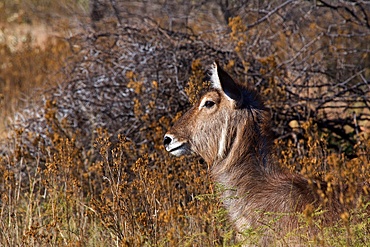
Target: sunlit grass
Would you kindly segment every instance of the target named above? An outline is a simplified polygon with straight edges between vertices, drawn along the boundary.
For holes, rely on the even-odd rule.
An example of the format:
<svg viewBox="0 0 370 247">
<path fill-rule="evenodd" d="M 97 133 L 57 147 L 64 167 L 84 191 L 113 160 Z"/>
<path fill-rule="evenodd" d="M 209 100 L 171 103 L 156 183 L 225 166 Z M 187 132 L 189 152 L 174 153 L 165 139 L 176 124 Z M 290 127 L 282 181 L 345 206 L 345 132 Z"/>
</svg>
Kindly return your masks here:
<svg viewBox="0 0 370 247">
<path fill-rule="evenodd" d="M 171 124 L 171 118 L 167 116 L 158 119 L 152 114 L 148 114 L 141 102 L 142 92 L 151 87 L 157 91 L 159 82 L 153 80 L 152 85 L 143 85 L 133 72 L 127 72 L 128 87 L 135 93 L 133 118 L 147 127 L 137 134 L 146 138 L 147 142 L 136 143 L 126 136 L 114 134 L 103 128 L 97 128 L 89 141 L 92 145 L 90 150 L 78 141 L 85 138 L 78 129 L 71 129 L 65 121 L 57 117 L 58 102 L 51 100 L 39 103 L 44 111 L 46 140 L 37 133 L 22 128 L 6 129 L 8 119 L 30 101 L 20 102 L 38 89 L 44 93 L 47 84 L 56 85 L 68 78 L 70 70 L 61 71 L 67 58 L 75 55 L 66 40 L 51 38 L 42 46 L 31 46 L 31 40 L 25 41 L 23 49 L 12 52 L 7 44 L 1 45 L 0 52 L 3 64 L 0 71 L 1 89 L 0 137 L 3 143 L 0 152 L 0 224 L 1 228 L 0 241 L 1 246 L 174 246 L 239 246 L 243 244 L 257 244 L 264 232 L 271 230 L 283 215 L 276 212 L 265 212 L 263 218 L 264 226 L 254 229 L 250 228 L 241 233 L 235 232 L 220 199 L 220 195 L 225 188 L 214 184 L 208 172 L 208 166 L 196 157 L 175 158 L 168 155 L 162 147 L 162 137 Z M 295 143 L 291 140 L 277 140 L 275 144 L 275 157 L 281 165 L 293 172 L 301 173 L 310 180 L 321 179 L 331 185 L 321 193 L 323 202 L 328 203 L 336 195 L 347 210 L 341 216 L 341 220 L 330 226 L 324 225 L 319 217 L 327 212 L 321 209 L 308 209 L 301 214 L 296 215 L 300 220 L 300 228 L 304 229 L 313 223 L 321 230 L 313 237 L 294 230 L 285 236 L 280 236 L 276 230 L 275 245 L 285 245 L 290 238 L 300 237 L 308 246 L 366 246 L 370 241 L 369 191 L 370 173 L 370 140 L 363 132 L 356 136 L 358 143 L 350 148 L 356 157 L 352 159 L 333 149 L 328 148 L 329 135 L 321 131 L 311 120 L 302 124 L 302 135 Z M 204 70 L 199 60 L 194 60 L 186 91 L 192 103 L 207 85 L 202 81 Z M 66 1 L 62 3 L 30 0 L 32 6 L 39 4 L 41 11 L 52 10 L 63 14 L 69 6 L 81 5 L 86 11 L 88 1 Z M 262 93 L 271 96 L 268 101 L 283 101 L 284 89 L 271 80 Z M 263 66 L 276 66 L 276 60 L 271 56 L 260 61 Z M 11 17 L 19 3 L 5 1 L 6 6 L 12 5 L 12 12 L 7 13 L 7 18 Z M 236 49 L 242 50 L 247 42 L 238 42 Z M 334 195 L 335 187 L 347 188 Z M 28 17 L 23 13 L 19 21 L 24 22 Z M 155 94 L 150 107 L 155 110 Z M 267 73 L 266 68 L 262 66 L 260 72 Z M 241 25 L 236 19 L 231 25 Z M 47 93 L 37 96 L 48 98 Z M 233 40 L 245 39 L 243 35 Z"/>
</svg>

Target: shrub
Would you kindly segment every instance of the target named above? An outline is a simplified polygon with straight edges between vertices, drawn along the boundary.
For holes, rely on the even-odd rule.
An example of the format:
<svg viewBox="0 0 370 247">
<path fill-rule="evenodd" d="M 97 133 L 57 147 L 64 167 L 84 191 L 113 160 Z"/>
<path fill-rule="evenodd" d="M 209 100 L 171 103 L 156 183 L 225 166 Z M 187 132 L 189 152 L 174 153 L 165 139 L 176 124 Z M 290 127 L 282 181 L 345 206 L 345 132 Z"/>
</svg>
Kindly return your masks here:
<svg viewBox="0 0 370 247">
<path fill-rule="evenodd" d="M 213 183 L 207 172 L 207 165 L 196 157 L 176 158 L 167 156 L 162 146 L 163 134 L 185 109 L 191 105 L 206 86 L 205 66 L 217 58 L 233 76 L 241 81 L 257 87 L 271 109 L 276 137 L 276 157 L 282 165 L 295 172 L 300 172 L 313 182 L 317 179 L 325 180 L 329 185 L 321 190 L 323 203 L 338 197 L 349 210 L 342 213 L 342 221 L 332 227 L 324 227 L 316 239 L 306 239 L 311 245 L 360 245 L 369 241 L 368 208 L 370 143 L 366 131 L 368 97 L 367 60 L 359 34 L 366 26 L 357 25 L 353 37 L 347 37 L 354 23 L 338 26 L 338 37 L 329 32 L 319 32 L 323 19 L 315 18 L 321 13 L 334 16 L 334 21 L 343 20 L 337 9 L 293 1 L 293 5 L 279 5 L 278 1 L 260 6 L 262 13 L 270 13 L 261 18 L 254 5 L 240 6 L 233 2 L 227 7 L 230 14 L 219 19 L 215 13 L 204 25 L 194 20 L 203 16 L 204 7 L 194 8 L 198 14 L 187 24 L 175 19 L 151 16 L 153 4 L 145 11 L 131 15 L 129 6 L 117 14 L 114 10 L 120 7 L 109 2 L 107 11 L 77 35 L 49 44 L 43 51 L 33 47 L 16 54 L 14 60 L 9 60 L 16 68 L 29 66 L 30 70 L 3 70 L 7 78 L 18 79 L 23 83 L 33 76 L 31 72 L 46 67 L 60 72 L 53 76 L 33 79 L 33 86 L 48 79 L 56 82 L 55 86 L 35 98 L 15 115 L 9 138 L 1 145 L 0 172 L 2 243 L 8 246 L 29 244 L 34 246 L 63 245 L 110 246 L 114 245 L 197 246 L 234 245 L 237 233 L 233 231 L 217 196 L 223 189 Z M 308 208 L 302 215 L 302 227 L 312 224 L 320 225 L 319 216 L 326 212 Z M 246 234 L 249 242 L 257 241 L 264 229 L 250 229 Z M 66 65 L 59 71 L 59 63 L 49 59 L 50 54 L 60 55 Z M 209 33 L 205 26 L 220 28 L 217 36 Z M 336 68 L 354 61 L 361 61 L 353 67 Z M 217 12 L 217 2 L 213 2 L 206 6 Z M 33 58 L 34 64 L 25 63 L 24 56 Z M 271 226 L 279 218 L 269 214 Z M 358 49 L 351 50 L 349 40 L 358 45 Z M 337 52 L 340 45 L 349 53 Z M 304 10 L 311 10 L 308 15 L 299 14 Z M 355 14 L 363 13 L 356 6 Z M 296 16 L 299 21 L 296 25 L 292 22 Z M 249 20 L 244 13 L 252 13 Z"/>
</svg>

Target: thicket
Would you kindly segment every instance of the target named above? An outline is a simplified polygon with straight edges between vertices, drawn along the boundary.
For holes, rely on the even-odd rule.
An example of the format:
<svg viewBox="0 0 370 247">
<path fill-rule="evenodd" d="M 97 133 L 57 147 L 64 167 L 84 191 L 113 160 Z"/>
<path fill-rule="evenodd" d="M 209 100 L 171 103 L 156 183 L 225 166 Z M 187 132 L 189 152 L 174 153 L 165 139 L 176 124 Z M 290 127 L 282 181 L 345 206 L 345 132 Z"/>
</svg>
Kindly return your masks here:
<svg viewBox="0 0 370 247">
<path fill-rule="evenodd" d="M 327 187 L 322 188 L 322 201 L 326 202 L 331 199 L 335 188 L 340 188 L 336 195 L 349 210 L 341 215 L 342 221 L 332 227 L 326 228 L 314 239 L 307 239 L 307 244 L 337 246 L 347 244 L 361 246 L 369 241 L 368 197 L 370 173 L 369 105 L 370 101 L 368 44 L 370 40 L 370 6 L 362 2 L 355 3 L 320 1 L 313 3 L 302 1 L 260 1 L 245 3 L 230 1 L 211 1 L 201 4 L 189 2 L 151 3 L 100 0 L 90 2 L 90 22 L 82 22 L 78 33 L 49 44 L 44 49 L 26 48 L 12 58 L 5 44 L 2 50 L 13 67 L 2 67 L 0 78 L 4 78 L 9 92 L 17 79 L 24 88 L 25 82 L 32 78 L 38 66 L 59 72 L 39 77 L 32 85 L 51 79 L 54 86 L 37 95 L 14 116 L 9 136 L 1 147 L 0 188 L 2 197 L 0 206 L 1 228 L 0 242 L 7 246 L 27 245 L 136 246 L 214 246 L 235 244 L 235 235 L 217 196 L 222 189 L 213 184 L 207 172 L 207 166 L 197 157 L 170 157 L 162 147 L 163 135 L 170 126 L 199 95 L 206 86 L 205 76 L 207 65 L 217 59 L 234 78 L 257 88 L 271 110 L 274 129 L 276 156 L 282 165 L 295 172 L 300 172 L 312 181 L 319 179 L 327 181 Z M 302 224 L 321 224 L 316 216 L 326 212 L 308 208 L 302 216 Z M 250 242 L 258 241 L 262 229 L 254 229 L 246 233 Z M 64 67 L 55 66 L 48 60 L 52 56 L 59 55 Z M 30 70 L 17 73 L 15 68 L 28 66 Z M 25 56 L 40 58 L 29 63 Z"/>
</svg>

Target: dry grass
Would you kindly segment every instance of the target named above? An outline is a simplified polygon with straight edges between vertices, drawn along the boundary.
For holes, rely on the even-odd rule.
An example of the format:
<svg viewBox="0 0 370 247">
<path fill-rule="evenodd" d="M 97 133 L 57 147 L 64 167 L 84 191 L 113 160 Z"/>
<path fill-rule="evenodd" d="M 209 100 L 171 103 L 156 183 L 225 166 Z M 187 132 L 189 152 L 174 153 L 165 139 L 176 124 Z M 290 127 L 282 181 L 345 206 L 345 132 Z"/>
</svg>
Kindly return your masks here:
<svg viewBox="0 0 370 247">
<path fill-rule="evenodd" d="M 236 242 L 237 234 L 233 230 L 218 196 L 224 188 L 214 184 L 209 176 L 207 165 L 196 157 L 171 158 L 162 147 L 162 136 L 179 115 L 174 115 L 186 106 L 175 83 L 144 78 L 140 71 L 123 70 L 117 69 L 114 55 L 124 51 L 114 35 L 103 35 L 94 44 L 87 38 L 80 43 L 77 52 L 64 40 L 49 38 L 42 47 L 27 45 L 31 41 L 25 41 L 23 50 L 11 51 L 5 43 L 0 48 L 1 56 L 4 62 L 0 71 L 1 95 L 0 136 L 2 140 L 0 162 L 0 246 L 239 246 Z M 324 204 L 337 197 L 348 210 L 341 215 L 342 220 L 330 227 L 323 227 L 319 216 L 326 213 L 319 209 L 308 208 L 301 216 L 303 227 L 316 223 L 322 231 L 314 238 L 307 239 L 307 246 L 363 246 L 370 242 L 369 200 L 370 166 L 370 138 L 363 132 L 353 135 L 353 140 L 343 140 L 351 149 L 351 156 L 347 156 L 341 151 L 332 147 L 330 133 L 310 120 L 301 122 L 295 138 L 278 138 L 275 143 L 276 159 L 293 172 L 299 172 L 312 181 L 319 179 L 326 181 L 329 185 L 321 190 Z M 107 123 L 107 127 L 90 124 L 72 128 L 70 124 L 83 120 L 62 118 L 60 113 L 69 109 L 73 102 L 63 94 L 55 95 L 64 89 L 74 96 L 73 79 L 80 79 L 90 87 L 89 81 L 76 72 L 86 67 L 97 73 L 96 64 L 103 64 L 104 73 L 123 74 L 123 78 L 109 77 L 130 93 L 128 97 L 121 98 L 101 89 L 110 98 L 117 97 L 116 101 L 127 100 L 131 116 L 128 123 Z M 276 70 L 277 64 L 275 57 L 259 58 L 259 71 L 267 82 L 259 88 L 273 110 L 286 108 L 286 89 L 275 78 L 284 77 L 284 70 Z M 33 93 L 36 88 L 42 88 L 44 101 L 37 101 L 36 114 L 24 114 L 19 116 L 35 116 L 10 130 L 5 128 L 8 119 L 22 108 L 31 104 L 18 101 Z M 200 60 L 195 60 L 189 70 L 188 82 L 185 91 L 192 103 L 207 84 L 203 82 L 204 69 Z M 234 19 L 231 23 L 231 39 L 237 54 L 247 48 L 247 37 L 239 34 L 242 19 Z M 264 229 L 248 229 L 242 234 L 247 236 L 247 244 L 257 243 Z M 243 54 L 238 54 L 242 61 L 230 60 L 226 67 L 230 71 L 236 71 L 241 62 L 247 72 L 249 65 Z M 62 82 L 60 91 L 45 92 L 45 81 L 55 84 Z M 266 215 L 266 227 L 272 227 L 279 218 L 276 214 Z M 93 55 L 89 56 L 90 48 L 103 54 L 100 63 Z M 127 128 L 134 124 L 133 132 L 118 131 L 116 125 Z M 170 78 L 170 72 L 158 69 L 162 77 Z M 285 236 L 277 236 L 276 243 L 284 243 Z M 91 117 L 92 113 L 84 115 L 81 109 L 80 118 Z M 148 43 L 144 37 L 145 30 L 138 36 Z"/>
<path fill-rule="evenodd" d="M 6 246 L 46 246 L 74 245 L 89 246 L 110 246 L 114 245 L 131 246 L 229 246 L 235 244 L 235 236 L 217 196 L 222 188 L 215 188 L 208 175 L 206 166 L 195 159 L 167 157 L 161 145 L 161 140 L 156 139 L 156 149 L 148 153 L 147 145 L 140 146 L 121 136 L 116 144 L 111 142 L 111 136 L 105 130 L 98 130 L 98 137 L 95 142 L 95 148 L 100 151 L 101 158 L 92 164 L 86 163 L 81 154 L 81 150 L 75 146 L 75 139 L 56 138 L 45 163 L 27 160 L 20 150 L 12 156 L 2 157 L 1 175 L 2 193 L 0 213 L 2 228 L 0 242 Z M 331 153 L 314 127 L 308 125 L 305 130 L 309 138 L 299 150 L 291 143 L 276 142 L 276 147 L 280 150 L 277 156 L 284 165 L 295 171 L 299 170 L 308 177 L 321 177 L 330 184 L 323 193 L 323 200 L 330 200 L 334 187 L 347 187 L 340 191 L 341 204 L 348 205 L 348 211 L 342 214 L 342 221 L 331 227 L 321 227 L 322 231 L 316 238 L 306 240 L 313 246 L 340 246 L 344 245 L 361 246 L 369 241 L 369 216 L 365 208 L 369 206 L 369 201 L 360 196 L 357 186 L 363 182 L 369 182 L 369 156 L 370 140 L 361 140 L 356 148 L 359 153 L 358 158 L 349 160 L 339 153 Z M 319 215 L 326 213 L 319 210 L 307 209 L 302 216 L 302 228 L 309 224 L 316 224 L 320 226 Z M 251 229 L 244 233 L 248 238 L 248 243 L 257 242 L 264 229 Z M 266 215 L 271 228 L 280 215 Z M 368 196 L 368 188 L 364 183 L 362 195 Z M 165 128 L 158 126 L 158 136 L 163 133 Z M 17 170 L 15 164 L 23 164 L 22 171 Z M 162 119 L 162 124 L 170 122 Z"/>
<path fill-rule="evenodd" d="M 162 135 L 171 124 L 169 119 L 164 117 L 154 122 L 139 110 L 136 110 L 137 118 L 151 126 L 151 131 L 145 131 L 146 138 L 154 143 L 150 148 L 146 143 L 138 144 L 123 136 L 113 136 L 103 129 L 97 129 L 94 149 L 101 154 L 98 159 L 92 163 L 87 160 L 83 150 L 78 145 L 78 132 L 70 139 L 54 133 L 51 144 L 43 151 L 47 154 L 45 160 L 30 159 L 21 141 L 23 130 L 17 130 L 7 144 L 13 146 L 14 153 L 1 157 L 1 174 L 2 194 L 0 211 L 2 228 L 1 243 L 6 246 L 55 246 L 68 245 L 95 246 L 222 246 L 231 246 L 235 244 L 235 236 L 217 195 L 223 190 L 214 186 L 207 172 L 207 166 L 196 158 L 176 158 L 167 156 L 162 146 Z M 303 127 L 304 137 L 295 144 L 290 141 L 277 141 L 275 145 L 277 152 L 276 157 L 285 166 L 295 172 L 300 172 L 310 179 L 321 178 L 330 184 L 322 193 L 323 201 L 331 199 L 334 187 L 347 188 L 340 191 L 341 204 L 348 205 L 348 211 L 343 213 L 342 220 L 332 227 L 321 227 L 322 231 L 313 239 L 306 239 L 311 246 L 340 246 L 344 245 L 361 246 L 369 241 L 369 215 L 365 209 L 369 202 L 359 195 L 368 196 L 368 189 L 370 165 L 370 141 L 362 136 L 358 137 L 358 144 L 354 147 L 358 155 L 356 159 L 350 159 L 327 148 L 326 137 L 309 121 Z M 325 212 L 313 209 L 307 209 L 302 216 L 302 227 L 312 224 L 320 225 L 319 216 Z M 249 229 L 246 233 L 248 244 L 257 243 L 263 229 Z M 191 76 L 188 92 L 193 94 L 198 89 L 199 77 Z M 277 214 L 266 215 L 267 227 L 272 227 L 279 218 Z M 48 115 L 50 123 L 60 121 L 52 114 Z M 199 72 L 199 64 L 193 64 L 194 76 Z M 286 236 L 277 236 L 276 243 L 281 243 Z M 47 104 L 49 111 L 53 111 L 53 104 Z M 357 186 L 363 183 L 359 193 Z"/>
</svg>

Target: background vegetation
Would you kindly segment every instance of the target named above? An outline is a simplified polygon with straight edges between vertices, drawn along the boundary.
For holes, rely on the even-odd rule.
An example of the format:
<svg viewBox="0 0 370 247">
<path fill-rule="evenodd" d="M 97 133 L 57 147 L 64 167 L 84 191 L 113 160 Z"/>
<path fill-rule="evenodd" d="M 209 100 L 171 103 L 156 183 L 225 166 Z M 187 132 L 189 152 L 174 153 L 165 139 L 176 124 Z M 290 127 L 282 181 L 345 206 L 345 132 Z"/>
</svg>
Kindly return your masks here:
<svg viewBox="0 0 370 247">
<path fill-rule="evenodd" d="M 234 78 L 256 88 L 262 95 L 271 111 L 275 136 L 275 155 L 282 165 L 295 172 L 300 172 L 312 181 L 319 179 L 325 180 L 329 185 L 321 190 L 323 203 L 337 197 L 347 209 L 341 216 L 342 220 L 332 227 L 321 227 L 322 231 L 314 239 L 308 238 L 305 244 L 313 246 L 364 246 L 370 242 L 368 199 L 370 176 L 370 121 L 370 60 L 369 55 L 370 33 L 370 5 L 364 1 L 303 1 L 299 0 L 251 1 L 128 1 L 97 0 L 91 1 L 5 1 L 0 2 L 0 67 L 1 122 L 0 127 L 0 189 L 1 245 L 8 246 L 142 246 L 236 246 L 234 233 L 217 195 L 223 190 L 215 185 L 207 172 L 207 165 L 197 157 L 172 158 L 162 148 L 162 138 L 167 129 L 202 91 L 207 65 L 217 58 Z M 318 216 L 326 212 L 308 208 L 302 215 L 302 227 L 312 224 L 322 225 Z M 252 229 L 246 233 L 248 243 L 256 243 L 263 229 Z M 276 244 L 284 244 L 284 236 L 276 238 Z M 267 228 L 274 222 L 267 222 Z"/>
</svg>

